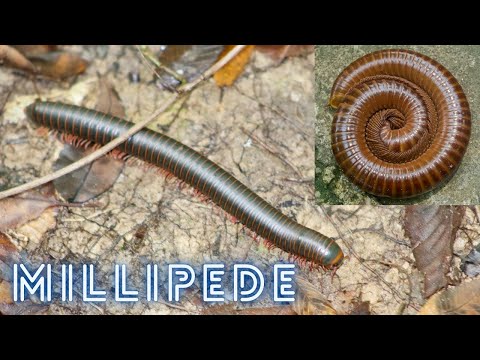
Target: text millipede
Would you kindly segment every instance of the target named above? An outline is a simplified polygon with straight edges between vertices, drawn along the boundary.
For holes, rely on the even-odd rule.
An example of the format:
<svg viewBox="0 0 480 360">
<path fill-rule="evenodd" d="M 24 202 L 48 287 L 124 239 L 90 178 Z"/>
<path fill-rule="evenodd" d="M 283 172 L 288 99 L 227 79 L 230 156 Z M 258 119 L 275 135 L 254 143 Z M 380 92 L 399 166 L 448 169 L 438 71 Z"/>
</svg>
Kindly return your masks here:
<svg viewBox="0 0 480 360">
<path fill-rule="evenodd" d="M 330 105 L 337 109 L 334 119 L 331 134 L 332 148 L 336 161 L 349 179 L 363 190 L 376 196 L 396 198 L 409 198 L 428 192 L 451 178 L 458 168 L 467 148 L 471 131 L 471 116 L 468 101 L 459 83 L 445 67 L 427 56 L 408 50 L 389 49 L 370 53 L 353 62 L 336 79 L 331 92 Z"/>
<path fill-rule="evenodd" d="M 157 166 L 167 171 L 210 198 L 215 203 L 249 229 L 283 250 L 316 264 L 326 267 L 338 266 L 343 258 L 343 252 L 334 240 L 297 223 L 276 209 L 220 167 L 192 149 L 167 136 L 145 128 L 130 138 L 117 149 L 121 152 L 132 155 Z M 44 102 L 37 102 L 26 108 L 27 115 L 37 124 L 54 130 L 102 145 L 107 143 L 133 125 L 128 121 L 89 109 L 60 103 Z"/>
</svg>

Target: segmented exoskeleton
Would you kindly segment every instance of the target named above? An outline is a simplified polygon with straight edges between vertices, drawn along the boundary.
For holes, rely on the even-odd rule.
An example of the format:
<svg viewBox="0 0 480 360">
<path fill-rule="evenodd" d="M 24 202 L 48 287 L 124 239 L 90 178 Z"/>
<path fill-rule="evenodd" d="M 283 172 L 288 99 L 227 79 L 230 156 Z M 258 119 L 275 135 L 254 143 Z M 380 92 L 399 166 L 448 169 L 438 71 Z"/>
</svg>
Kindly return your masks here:
<svg viewBox="0 0 480 360">
<path fill-rule="evenodd" d="M 409 198 L 428 192 L 451 178 L 458 168 L 467 148 L 471 131 L 471 116 L 468 101 L 458 81 L 445 67 L 427 56 L 408 50 L 387 49 L 367 54 L 346 67 L 335 81 L 331 92 L 330 105 L 337 109 L 334 119 L 331 133 L 332 149 L 337 162 L 348 178 L 363 190 L 380 197 Z"/>
<path fill-rule="evenodd" d="M 117 149 L 122 152 L 153 164 L 177 177 L 211 199 L 216 204 L 256 234 L 289 253 L 324 267 L 332 267 L 340 264 L 344 255 L 334 240 L 297 223 L 280 212 L 219 166 L 187 146 L 167 136 L 145 128 L 131 137 Z M 39 125 L 101 145 L 108 143 L 132 126 L 130 122 L 113 116 L 84 108 L 60 103 L 44 102 L 36 102 L 26 109 L 27 115 Z"/>
</svg>

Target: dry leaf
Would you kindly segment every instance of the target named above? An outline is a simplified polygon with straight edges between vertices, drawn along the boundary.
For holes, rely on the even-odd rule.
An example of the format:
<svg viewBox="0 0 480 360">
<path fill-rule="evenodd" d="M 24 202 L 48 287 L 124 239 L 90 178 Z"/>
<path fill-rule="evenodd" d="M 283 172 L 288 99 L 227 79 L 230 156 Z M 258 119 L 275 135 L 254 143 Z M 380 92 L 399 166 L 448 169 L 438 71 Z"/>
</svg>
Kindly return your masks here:
<svg viewBox="0 0 480 360">
<path fill-rule="evenodd" d="M 97 111 L 109 114 L 117 117 L 124 118 L 125 116 L 125 109 L 119 96 L 117 92 L 114 88 L 105 78 L 101 77 L 99 80 L 99 91 L 97 103 L 95 107 Z"/>
<path fill-rule="evenodd" d="M 297 277 L 295 281 L 297 286 L 296 299 L 294 303 L 290 305 L 282 306 L 259 307 L 243 308 L 238 309 L 235 303 L 215 306 L 210 307 L 203 310 L 201 314 L 208 315 L 337 315 L 336 311 L 324 296 L 310 283 L 305 278 Z"/>
<path fill-rule="evenodd" d="M 476 248 L 472 249 L 470 253 L 463 259 L 462 260 L 461 269 L 467 276 L 471 277 L 475 277 L 480 274 L 480 246 L 479 244 Z"/>
<path fill-rule="evenodd" d="M 12 296 L 11 283 L 13 279 L 12 268 L 12 263 L 17 262 L 25 263 L 25 259 L 18 252 L 16 247 L 11 242 L 6 234 L 0 233 L 0 315 L 16 315 L 39 314 L 46 312 L 48 310 L 48 306 L 35 304 L 30 300 L 20 303 L 14 303 Z"/>
<path fill-rule="evenodd" d="M 124 161 L 107 156 L 105 156 L 78 170 L 68 174 L 54 181 L 55 188 L 62 196 L 70 202 L 79 203 L 84 203 L 100 195 L 112 187 L 118 178 L 122 171 L 124 166 Z M 105 79 L 101 78 L 99 81 L 99 92 L 96 110 L 107 113 L 119 117 L 125 117 L 125 111 L 117 92 L 109 82 Z M 70 145 L 66 145 L 60 154 L 54 165 L 54 170 L 62 168 L 80 159 L 95 150 L 91 149 L 83 150 Z"/>
<path fill-rule="evenodd" d="M 210 307 L 205 309 L 200 313 L 203 315 L 297 315 L 290 306 L 282 306 L 260 307 L 245 308 L 237 309 L 236 304 L 232 303 L 232 304 L 219 305 Z"/>
<path fill-rule="evenodd" d="M 44 305 L 40 305 L 29 303 L 13 304 L 0 304 L 0 315 L 42 315 L 46 313 L 49 309 L 49 307 Z"/>
<path fill-rule="evenodd" d="M 261 52 L 266 54 L 274 60 L 279 62 L 288 57 L 292 57 L 310 53 L 314 51 L 314 45 L 256 45 L 256 49 Z"/>
<path fill-rule="evenodd" d="M 188 82 L 196 78 L 214 64 L 225 46 L 222 45 L 166 45 L 159 55 L 158 59 L 162 65 L 174 72 L 181 78 Z M 170 74 L 158 69 L 160 76 L 159 80 L 163 87 L 170 89 L 175 88 L 180 85 L 179 79 Z"/>
<path fill-rule="evenodd" d="M 9 65 L 13 67 L 17 68 L 21 70 L 33 73 L 35 72 L 35 67 L 24 55 L 14 48 L 10 46 L 6 45 L 0 45 L 0 64 L 5 61 Z"/>
<path fill-rule="evenodd" d="M 17 251 L 16 247 L 11 241 L 7 234 L 3 234 L 5 233 L 0 232 L 0 261 L 5 255 L 2 254 L 6 254 L 10 252 L 15 252 Z"/>
<path fill-rule="evenodd" d="M 35 55 L 47 53 L 52 51 L 56 51 L 58 47 L 57 45 L 11 45 L 27 57 Z"/>
<path fill-rule="evenodd" d="M 406 206 L 405 221 L 404 225 L 406 234 L 410 239 L 416 263 L 418 269 L 425 274 L 425 296 L 428 297 L 440 289 L 445 287 L 448 283 L 447 273 L 449 272 L 453 251 L 453 243 L 465 212 L 465 208 L 461 206 L 420 206 Z"/>
<path fill-rule="evenodd" d="M 36 68 L 38 73 L 46 77 L 61 80 L 63 80 L 69 77 L 83 73 L 87 69 L 88 62 L 78 55 L 65 52 L 51 52 L 34 55 L 29 58 Z"/>
<path fill-rule="evenodd" d="M 59 211 L 55 208 L 51 208 L 46 210 L 37 218 L 28 222 L 25 224 L 20 226 L 15 229 L 15 233 L 26 238 L 28 238 L 30 243 L 34 243 L 39 244 L 45 233 L 56 228 L 56 216 Z M 73 204 L 65 204 L 69 206 L 73 206 Z"/>
<path fill-rule="evenodd" d="M 364 302 L 353 303 L 353 308 L 349 313 L 349 315 L 369 315 L 371 314 L 370 307 L 370 302 L 368 301 L 362 301 Z"/>
<path fill-rule="evenodd" d="M 249 45 L 244 49 L 240 53 L 221 69 L 215 73 L 214 78 L 216 83 L 219 87 L 230 86 L 234 83 L 237 78 L 243 73 L 245 67 L 249 61 L 253 51 L 255 45 Z M 220 55 L 219 59 L 220 59 L 227 55 L 236 45 L 227 45 L 224 50 Z"/>
<path fill-rule="evenodd" d="M 296 297 L 296 301 L 292 305 L 293 310 L 299 315 L 336 315 L 337 312 L 326 298 L 320 293 L 318 289 L 305 279 L 297 276 L 295 281 L 297 286 Z"/>
<path fill-rule="evenodd" d="M 422 315 L 480 315 L 480 278 L 472 281 L 444 291 L 434 295 L 429 299 L 419 312 Z"/>
<path fill-rule="evenodd" d="M 48 208 L 68 205 L 56 200 L 54 188 L 50 182 L 42 187 L 25 192 L 17 196 L 0 200 L 0 231 L 4 231 L 15 228 L 23 224 L 40 216 Z"/>
<path fill-rule="evenodd" d="M 10 283 L 6 281 L 0 280 L 0 304 L 13 304 L 13 302 Z"/>
</svg>

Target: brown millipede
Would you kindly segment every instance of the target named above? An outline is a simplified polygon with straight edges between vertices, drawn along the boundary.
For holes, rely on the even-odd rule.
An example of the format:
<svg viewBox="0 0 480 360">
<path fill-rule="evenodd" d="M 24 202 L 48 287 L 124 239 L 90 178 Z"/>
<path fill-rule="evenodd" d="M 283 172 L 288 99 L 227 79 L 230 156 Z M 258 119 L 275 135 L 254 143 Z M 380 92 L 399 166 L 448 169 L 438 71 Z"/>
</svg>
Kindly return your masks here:
<svg viewBox="0 0 480 360">
<path fill-rule="evenodd" d="M 332 150 L 336 160 L 343 172 L 352 182 L 365 191 L 379 197 L 402 198 L 414 197 L 432 190 L 451 178 L 458 168 L 466 151 L 471 131 L 471 116 L 468 101 L 459 83 L 447 69 L 436 61 L 426 56 L 410 50 L 388 49 L 367 54 L 350 64 L 337 78 L 332 88 L 329 104 L 336 109 L 331 134 Z"/>
<path fill-rule="evenodd" d="M 278 247 L 300 258 L 325 267 L 333 267 L 339 265 L 343 258 L 343 252 L 333 239 L 299 224 L 276 209 L 219 166 L 192 149 L 163 134 L 145 128 L 117 148 L 120 152 L 137 157 L 157 166 L 178 178 L 206 196 L 241 223 L 258 235 Z M 89 141 L 104 145 L 133 125 L 129 122 L 113 116 L 84 108 L 60 103 L 36 102 L 26 109 L 27 115 L 38 124 L 85 141 Z"/>
</svg>

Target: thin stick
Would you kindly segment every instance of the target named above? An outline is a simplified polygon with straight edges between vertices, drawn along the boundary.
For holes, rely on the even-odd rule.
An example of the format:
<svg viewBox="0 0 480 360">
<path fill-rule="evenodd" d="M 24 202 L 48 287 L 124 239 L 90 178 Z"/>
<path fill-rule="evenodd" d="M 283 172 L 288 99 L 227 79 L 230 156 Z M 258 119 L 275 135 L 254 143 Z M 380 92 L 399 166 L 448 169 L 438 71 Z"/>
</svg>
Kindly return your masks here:
<svg viewBox="0 0 480 360">
<path fill-rule="evenodd" d="M 7 197 L 13 196 L 45 184 L 79 169 L 89 164 L 108 153 L 120 145 L 136 133 L 147 126 L 172 105 L 178 98 L 192 90 L 200 83 L 204 80 L 207 79 L 224 66 L 243 50 L 246 45 L 236 45 L 228 54 L 207 70 L 196 79 L 178 88 L 179 92 L 170 95 L 162 105 L 148 118 L 136 124 L 118 137 L 85 157 L 53 173 L 17 187 L 0 192 L 0 200 Z"/>
<path fill-rule="evenodd" d="M 151 51 L 148 47 L 144 45 L 140 46 L 141 45 L 136 45 L 137 49 L 141 56 L 142 60 L 146 63 L 148 67 L 157 77 L 157 78 L 161 79 L 161 75 L 157 72 L 157 68 L 162 70 L 176 79 L 181 84 L 187 83 L 186 82 L 185 78 L 184 78 L 168 67 L 161 64 L 159 60 L 155 58 L 155 57 Z M 151 65 L 152 63 L 155 67 L 155 68 Z"/>
</svg>

